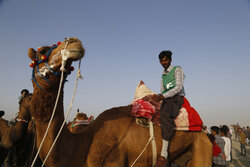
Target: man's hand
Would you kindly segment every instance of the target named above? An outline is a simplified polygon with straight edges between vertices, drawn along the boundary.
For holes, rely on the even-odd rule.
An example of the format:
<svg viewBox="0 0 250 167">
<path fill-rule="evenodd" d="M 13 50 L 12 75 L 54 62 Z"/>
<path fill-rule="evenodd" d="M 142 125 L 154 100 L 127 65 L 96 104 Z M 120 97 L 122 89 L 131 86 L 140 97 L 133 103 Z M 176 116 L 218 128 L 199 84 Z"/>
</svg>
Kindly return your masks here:
<svg viewBox="0 0 250 167">
<path fill-rule="evenodd" d="M 225 154 L 222 154 L 222 158 L 225 159 L 226 159 L 226 158 Z"/>
<path fill-rule="evenodd" d="M 164 96 L 162 94 L 156 95 L 156 94 L 152 96 L 152 100 L 158 102 L 164 99 Z"/>
</svg>

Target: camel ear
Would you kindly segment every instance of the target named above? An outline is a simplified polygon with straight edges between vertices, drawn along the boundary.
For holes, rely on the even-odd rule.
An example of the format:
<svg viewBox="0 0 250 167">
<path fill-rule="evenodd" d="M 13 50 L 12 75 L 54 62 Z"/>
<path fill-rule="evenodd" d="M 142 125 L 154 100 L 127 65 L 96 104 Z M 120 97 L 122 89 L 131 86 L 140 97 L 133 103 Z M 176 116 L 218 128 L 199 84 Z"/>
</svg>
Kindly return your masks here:
<svg viewBox="0 0 250 167">
<path fill-rule="evenodd" d="M 28 55 L 31 60 L 34 60 L 36 57 L 36 52 L 33 48 L 29 48 L 28 51 Z"/>
</svg>

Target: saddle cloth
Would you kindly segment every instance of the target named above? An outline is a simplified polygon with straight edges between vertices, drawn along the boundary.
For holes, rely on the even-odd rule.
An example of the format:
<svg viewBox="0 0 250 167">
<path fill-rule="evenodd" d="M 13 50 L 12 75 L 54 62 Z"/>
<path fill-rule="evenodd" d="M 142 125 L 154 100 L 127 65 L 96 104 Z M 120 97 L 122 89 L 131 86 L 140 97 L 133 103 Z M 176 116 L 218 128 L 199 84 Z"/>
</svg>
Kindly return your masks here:
<svg viewBox="0 0 250 167">
<path fill-rule="evenodd" d="M 146 118 L 150 120 L 155 124 L 160 126 L 160 108 L 161 102 L 155 102 L 149 97 L 152 97 L 153 93 L 146 87 L 143 81 L 140 81 L 139 85 L 137 86 L 134 100 L 132 103 L 133 106 L 131 111 L 131 115 L 137 117 L 142 117 Z M 179 114 L 175 120 L 176 128 L 175 127 L 176 130 L 189 131 L 201 131 L 202 129 L 203 122 L 200 117 L 198 113 L 190 104 L 188 100 L 184 97 L 184 102 L 181 109 Z M 140 97 L 137 97 L 139 93 Z M 145 92 L 147 93 L 142 93 Z"/>
</svg>

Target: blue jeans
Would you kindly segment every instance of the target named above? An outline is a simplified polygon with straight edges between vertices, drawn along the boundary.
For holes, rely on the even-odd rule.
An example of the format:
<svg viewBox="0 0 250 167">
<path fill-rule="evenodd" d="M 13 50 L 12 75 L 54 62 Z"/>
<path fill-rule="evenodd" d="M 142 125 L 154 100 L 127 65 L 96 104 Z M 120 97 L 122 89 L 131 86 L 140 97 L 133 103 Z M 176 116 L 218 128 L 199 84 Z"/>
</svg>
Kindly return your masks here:
<svg viewBox="0 0 250 167">
<path fill-rule="evenodd" d="M 244 155 L 246 154 L 246 149 L 245 144 L 240 143 L 241 149 L 241 154 L 245 154 Z"/>
</svg>

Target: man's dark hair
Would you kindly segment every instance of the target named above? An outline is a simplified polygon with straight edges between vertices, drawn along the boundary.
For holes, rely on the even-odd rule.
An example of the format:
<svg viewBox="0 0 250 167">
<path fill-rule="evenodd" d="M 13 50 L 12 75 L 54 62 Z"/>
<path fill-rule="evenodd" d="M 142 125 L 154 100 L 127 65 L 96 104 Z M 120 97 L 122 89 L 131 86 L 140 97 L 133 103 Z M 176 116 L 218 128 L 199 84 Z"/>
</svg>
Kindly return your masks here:
<svg viewBox="0 0 250 167">
<path fill-rule="evenodd" d="M 224 128 L 228 131 L 229 131 L 229 127 L 227 125 L 223 125 L 222 128 Z"/>
<path fill-rule="evenodd" d="M 223 133 L 226 137 L 228 134 L 228 129 L 225 127 L 221 127 L 223 128 L 220 128 L 221 133 Z"/>
<path fill-rule="evenodd" d="M 215 134 L 219 134 L 220 128 L 217 126 L 212 126 L 210 129 L 215 132 L 217 133 Z"/>
<path fill-rule="evenodd" d="M 29 92 L 27 89 L 23 89 L 21 92 L 21 95 L 24 91 L 27 95 Z"/>
<path fill-rule="evenodd" d="M 163 50 L 159 55 L 159 60 L 164 59 L 162 58 L 167 57 L 167 59 L 173 60 L 172 59 L 172 52 L 169 50 Z"/>
</svg>

